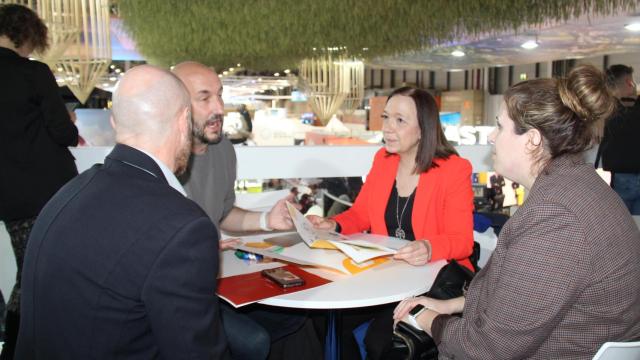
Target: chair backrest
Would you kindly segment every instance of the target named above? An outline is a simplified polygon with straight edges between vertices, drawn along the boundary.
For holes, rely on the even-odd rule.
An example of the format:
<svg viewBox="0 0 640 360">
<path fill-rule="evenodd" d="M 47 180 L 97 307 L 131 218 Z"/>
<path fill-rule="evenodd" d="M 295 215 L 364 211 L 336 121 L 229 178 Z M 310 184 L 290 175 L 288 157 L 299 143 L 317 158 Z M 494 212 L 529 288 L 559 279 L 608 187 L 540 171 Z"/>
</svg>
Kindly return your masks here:
<svg viewBox="0 0 640 360">
<path fill-rule="evenodd" d="M 605 342 L 593 358 L 593 360 L 640 360 L 640 341 L 636 342 Z"/>
</svg>

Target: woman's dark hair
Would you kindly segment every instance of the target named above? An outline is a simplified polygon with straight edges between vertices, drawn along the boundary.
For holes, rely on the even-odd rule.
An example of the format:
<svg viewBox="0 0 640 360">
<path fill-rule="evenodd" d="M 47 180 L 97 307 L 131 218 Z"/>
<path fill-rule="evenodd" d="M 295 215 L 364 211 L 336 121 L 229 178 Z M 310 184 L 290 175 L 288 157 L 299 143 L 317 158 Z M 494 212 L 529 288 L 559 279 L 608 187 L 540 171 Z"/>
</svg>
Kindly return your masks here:
<svg viewBox="0 0 640 360">
<path fill-rule="evenodd" d="M 544 148 L 548 151 L 549 159 L 543 159 L 539 156 L 538 161 L 549 160 L 567 154 L 574 154 L 582 152 L 590 148 L 601 131 L 605 121 L 612 115 L 616 107 L 616 102 L 607 87 L 606 79 L 603 73 L 591 65 L 582 65 L 573 69 L 566 78 L 548 79 L 538 79 L 521 82 L 513 86 L 505 93 L 504 98 L 509 117 L 513 120 L 516 134 L 522 134 L 531 129 L 537 129 L 542 135 Z"/>
<path fill-rule="evenodd" d="M 24 6 L 15 4 L 4 4 L 0 6 L 0 35 L 6 35 L 13 43 L 17 49 L 24 45 L 31 46 L 38 52 L 44 52 L 48 48 L 47 27 L 34 11 Z"/>
<path fill-rule="evenodd" d="M 387 102 L 393 97 L 398 95 L 410 97 L 415 102 L 417 113 L 417 118 L 420 130 L 420 141 L 418 147 L 415 161 L 416 165 L 415 173 L 420 173 L 428 171 L 429 169 L 437 166 L 433 160 L 436 159 L 446 159 L 451 155 L 458 154 L 452 145 L 446 139 L 440 122 L 439 111 L 435 100 L 431 94 L 424 90 L 413 87 L 403 87 L 395 90 L 388 97 Z"/>
</svg>

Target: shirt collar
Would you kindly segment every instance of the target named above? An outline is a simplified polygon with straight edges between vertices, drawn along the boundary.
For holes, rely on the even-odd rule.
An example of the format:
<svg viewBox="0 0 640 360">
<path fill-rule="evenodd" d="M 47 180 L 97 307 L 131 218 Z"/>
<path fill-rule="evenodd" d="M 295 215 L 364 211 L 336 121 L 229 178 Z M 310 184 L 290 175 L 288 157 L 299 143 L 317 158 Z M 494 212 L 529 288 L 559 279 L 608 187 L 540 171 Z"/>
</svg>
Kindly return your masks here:
<svg viewBox="0 0 640 360">
<path fill-rule="evenodd" d="M 173 172 L 160 160 L 150 153 L 141 149 L 137 149 L 142 152 L 148 156 L 153 160 L 154 160 L 161 170 L 169 185 L 176 190 L 186 197 L 187 196 L 186 192 L 178 180 Z"/>
</svg>

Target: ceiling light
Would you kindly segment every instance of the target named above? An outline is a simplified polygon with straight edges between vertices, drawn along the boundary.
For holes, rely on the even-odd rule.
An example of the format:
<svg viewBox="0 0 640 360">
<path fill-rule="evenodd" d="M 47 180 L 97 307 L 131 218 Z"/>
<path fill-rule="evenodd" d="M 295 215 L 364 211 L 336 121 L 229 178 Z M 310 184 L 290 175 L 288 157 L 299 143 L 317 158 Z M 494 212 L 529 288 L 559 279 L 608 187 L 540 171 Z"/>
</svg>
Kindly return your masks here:
<svg viewBox="0 0 640 360">
<path fill-rule="evenodd" d="M 460 72 L 464 71 L 464 69 L 456 68 L 452 69 L 450 69 L 449 72 Z"/>
<path fill-rule="evenodd" d="M 530 50 L 537 48 L 539 45 L 537 41 L 533 40 L 529 40 L 520 45 L 522 46 L 521 47 L 525 49 Z"/>
<path fill-rule="evenodd" d="M 635 22 L 633 23 L 627 24 L 623 27 L 626 29 L 630 31 L 640 31 L 640 22 Z"/>
<path fill-rule="evenodd" d="M 284 72 L 285 74 L 289 74 L 290 73 L 290 69 L 285 69 Z"/>
<path fill-rule="evenodd" d="M 241 65 L 239 62 L 237 65 L 238 68 L 242 66 Z"/>
<path fill-rule="evenodd" d="M 229 70 L 231 72 L 233 72 L 235 69 L 232 67 L 230 67 Z"/>
<path fill-rule="evenodd" d="M 279 77 L 281 75 L 277 72 L 275 73 L 274 74 L 275 77 Z"/>
<path fill-rule="evenodd" d="M 461 50 L 455 50 L 451 52 L 451 55 L 455 57 L 461 57 L 465 56 L 465 52 L 464 52 Z"/>
</svg>

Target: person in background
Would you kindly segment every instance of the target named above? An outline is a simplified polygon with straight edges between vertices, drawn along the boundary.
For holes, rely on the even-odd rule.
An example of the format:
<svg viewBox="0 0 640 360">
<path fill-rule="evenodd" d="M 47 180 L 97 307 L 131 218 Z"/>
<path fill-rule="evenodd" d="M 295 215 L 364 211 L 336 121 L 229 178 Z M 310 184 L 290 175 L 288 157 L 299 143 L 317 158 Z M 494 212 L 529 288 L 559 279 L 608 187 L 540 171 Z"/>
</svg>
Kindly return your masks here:
<svg viewBox="0 0 640 360">
<path fill-rule="evenodd" d="M 114 91 L 111 122 L 116 134 L 116 145 L 102 165 L 96 165 L 68 183 L 47 204 L 36 221 L 26 253 L 23 277 L 22 317 L 16 352 L 17 359 L 182 359 L 222 359 L 228 355 L 226 339 L 220 322 L 219 303 L 215 293 L 219 265 L 217 229 L 201 208 L 189 199 L 174 174 L 180 174 L 187 166 L 191 144 L 191 107 L 188 93 L 181 81 L 170 72 L 150 65 L 141 65 L 126 72 Z"/>
<path fill-rule="evenodd" d="M 432 260 L 455 259 L 470 270 L 474 270 L 469 259 L 473 249 L 473 193 L 471 185 L 471 164 L 458 156 L 455 150 L 446 139 L 439 120 L 439 112 L 434 98 L 426 91 L 410 87 L 404 87 L 391 92 L 383 113 L 383 124 L 384 148 L 376 153 L 372 167 L 352 207 L 348 210 L 332 218 L 308 217 L 317 228 L 337 231 L 348 234 L 370 230 L 373 234 L 387 235 L 412 241 L 400 250 L 393 257 L 415 266 L 423 266 Z M 365 342 L 369 356 L 374 359 L 380 358 L 385 347 L 391 342 L 392 327 L 391 314 L 395 305 L 389 305 L 375 309 L 364 309 L 360 320 L 354 320 L 354 326 L 373 317 Z M 352 358 L 359 355 L 355 341 L 347 334 L 343 338 L 344 358 Z M 346 331 L 354 330 L 345 325 Z"/>
<path fill-rule="evenodd" d="M 252 130 L 253 128 L 251 116 L 245 104 L 241 104 L 238 109 L 238 111 L 241 115 L 245 121 L 246 125 L 246 130 L 248 134 L 248 136 L 251 136 Z"/>
<path fill-rule="evenodd" d="M 197 62 L 188 61 L 176 65 L 172 70 L 184 83 L 190 94 L 194 120 L 192 154 L 186 171 L 180 178 L 189 197 L 201 206 L 213 222 L 221 229 L 228 232 L 288 230 L 293 227 L 285 202 L 294 198 L 290 196 L 281 200 L 268 212 L 254 212 L 235 207 L 236 154 L 232 145 L 222 132 L 224 113 L 224 105 L 222 99 L 222 84 L 215 70 Z M 269 353 L 270 343 L 278 340 L 298 330 L 304 323 L 306 316 L 294 313 L 291 309 L 284 309 L 254 305 L 238 310 L 222 304 L 222 318 L 232 355 L 237 359 L 265 359 Z M 237 238 L 220 242 L 220 250 L 231 249 L 237 242 Z"/>
<path fill-rule="evenodd" d="M 17 270 L 16 283 L 7 305 L 5 341 L 0 359 L 11 360 L 13 356 L 20 318 L 20 306 L 21 276 L 24 253 L 29 235 L 38 214 L 45 204 L 64 184 L 78 174 L 74 159 L 68 148 L 78 144 L 78 130 L 71 121 L 54 77 L 47 64 L 27 59 L 33 51 L 44 52 L 47 48 L 47 27 L 35 12 L 24 6 L 12 4 L 0 4 L 0 91 L 0 162 L 2 166 L 0 173 L 0 219 L 7 228 L 16 260 Z"/>
<path fill-rule="evenodd" d="M 591 359 L 605 341 L 640 341 L 640 232 L 620 198 L 597 174 L 593 166 L 585 163 L 582 153 L 593 145 L 597 130 L 614 111 L 616 102 L 607 89 L 604 74 L 591 65 L 583 65 L 572 69 L 567 78 L 530 80 L 516 84 L 505 93 L 496 128 L 488 138 L 494 148 L 494 169 L 507 178 L 524 186 L 528 191 L 528 196 L 500 233 L 495 251 L 487 264 L 473 279 L 465 296 L 443 301 L 423 297 L 407 299 L 399 304 L 393 317 L 400 322 L 418 303 L 427 308 L 417 316 L 417 324 L 433 338 L 443 359 Z"/>
<path fill-rule="evenodd" d="M 633 68 L 623 65 L 614 65 L 606 70 L 610 88 L 618 100 L 617 110 L 614 116 L 607 121 L 602 141 L 598 152 L 602 159 L 603 168 L 612 173 L 612 187 L 623 200 L 632 215 L 640 215 L 640 142 L 636 139 L 640 133 L 640 104 L 637 93 L 637 86 L 633 78 Z"/>
<path fill-rule="evenodd" d="M 246 144 L 246 141 L 250 139 L 252 135 L 252 129 L 253 127 L 250 114 L 245 104 L 241 104 L 237 109 L 237 111 L 240 115 L 241 119 L 241 123 L 240 127 L 233 130 L 227 133 L 225 133 L 225 137 L 229 139 L 232 144 Z"/>
<path fill-rule="evenodd" d="M 491 211 L 497 211 L 502 210 L 505 197 L 504 192 L 505 181 L 503 176 L 497 173 L 490 176 L 490 182 L 491 188 L 490 187 L 491 194 Z"/>
</svg>

